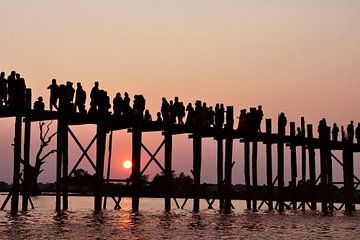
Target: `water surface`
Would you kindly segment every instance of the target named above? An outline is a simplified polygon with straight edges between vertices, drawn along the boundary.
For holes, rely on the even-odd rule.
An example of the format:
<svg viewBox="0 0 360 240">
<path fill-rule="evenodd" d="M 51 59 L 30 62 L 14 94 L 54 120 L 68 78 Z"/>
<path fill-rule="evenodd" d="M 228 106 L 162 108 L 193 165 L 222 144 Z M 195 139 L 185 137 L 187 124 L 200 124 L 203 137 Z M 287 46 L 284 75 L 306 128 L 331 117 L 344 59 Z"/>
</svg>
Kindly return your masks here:
<svg viewBox="0 0 360 240">
<path fill-rule="evenodd" d="M 322 239 L 360 239 L 360 231 L 358 226 L 360 218 L 360 214 L 356 213 L 352 216 L 345 215 L 343 211 L 337 211 L 329 216 L 323 216 L 320 212 L 304 211 L 288 211 L 282 215 L 276 212 L 259 211 L 255 213 L 244 210 L 244 201 L 234 201 L 235 211 L 230 214 L 224 214 L 216 210 L 207 209 L 206 201 L 202 203 L 202 209 L 199 214 L 193 214 L 191 210 L 192 202 L 188 202 L 184 210 L 175 209 L 169 213 L 163 212 L 163 199 L 141 199 L 139 212 L 134 214 L 131 210 L 131 200 L 126 198 L 122 199 L 122 209 L 118 211 L 112 209 L 114 205 L 111 199 L 108 200 L 108 209 L 98 213 L 93 213 L 93 197 L 69 197 L 69 211 L 61 213 L 54 212 L 55 197 L 42 196 L 33 198 L 36 209 L 12 215 L 8 211 L 0 211 L 0 239 L 193 239 Z M 1 203 L 5 196 L 0 196 Z"/>
</svg>

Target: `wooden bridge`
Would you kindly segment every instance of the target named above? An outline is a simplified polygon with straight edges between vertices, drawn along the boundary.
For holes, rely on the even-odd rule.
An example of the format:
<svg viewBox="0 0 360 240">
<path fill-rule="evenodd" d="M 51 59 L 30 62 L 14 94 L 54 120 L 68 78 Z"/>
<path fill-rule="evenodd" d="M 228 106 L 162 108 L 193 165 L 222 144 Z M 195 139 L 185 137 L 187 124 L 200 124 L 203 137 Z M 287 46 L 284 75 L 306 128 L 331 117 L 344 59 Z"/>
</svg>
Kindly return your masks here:
<svg viewBox="0 0 360 240">
<path fill-rule="evenodd" d="M 56 208 L 59 211 L 68 209 L 68 191 L 69 163 L 68 140 L 69 136 L 73 138 L 84 154 L 70 171 L 71 175 L 83 158 L 87 158 L 95 169 L 96 175 L 96 183 L 94 195 L 94 208 L 96 212 L 106 207 L 106 197 L 112 197 L 118 208 L 122 196 L 132 197 L 132 209 L 136 212 L 139 208 L 139 197 L 160 197 L 165 199 L 165 211 L 171 210 L 171 202 L 173 198 L 177 206 L 181 207 L 176 198 L 193 199 L 193 211 L 199 211 L 200 205 L 200 199 L 205 199 L 211 208 L 215 200 L 219 200 L 219 207 L 228 212 L 232 210 L 231 200 L 238 199 L 246 200 L 248 209 L 256 210 L 261 207 L 267 206 L 269 210 L 276 209 L 283 212 L 286 208 L 317 210 L 317 203 L 321 203 L 321 210 L 325 213 L 334 209 L 334 203 L 340 203 L 348 213 L 355 210 L 355 203 L 360 203 L 360 197 L 356 188 L 360 185 L 360 180 L 354 174 L 354 152 L 360 152 L 360 145 L 352 143 L 344 138 L 340 141 L 330 141 L 330 128 L 327 128 L 327 134 L 320 138 L 314 138 L 313 127 L 310 123 L 306 125 L 303 117 L 300 126 L 304 136 L 297 136 L 295 122 L 290 123 L 290 135 L 285 135 L 285 126 L 279 126 L 278 133 L 272 133 L 272 119 L 266 119 L 266 132 L 254 132 L 240 131 L 233 128 L 234 122 L 233 107 L 229 106 L 226 112 L 228 121 L 223 128 L 189 126 L 174 124 L 140 123 L 123 119 L 118 119 L 111 115 L 105 116 L 90 116 L 77 113 L 69 114 L 64 114 L 54 111 L 35 111 L 28 108 L 19 112 L 5 108 L 0 109 L 0 118 L 15 118 L 14 163 L 12 189 L 2 206 L 3 210 L 11 198 L 11 212 L 17 212 L 19 208 L 19 195 L 22 194 L 22 209 L 27 210 L 30 197 L 26 182 L 23 183 L 22 191 L 20 191 L 20 183 L 21 177 L 25 179 L 30 160 L 31 122 L 57 120 Z M 173 135 L 186 134 L 193 145 L 193 166 L 192 171 L 194 183 L 190 192 L 174 192 L 171 180 L 163 192 L 157 193 L 145 192 L 140 185 L 141 176 L 151 161 L 155 161 L 161 168 L 166 178 L 170 180 L 172 175 L 172 144 Z M 130 191 L 115 193 L 106 192 L 106 185 L 117 180 L 109 179 L 112 142 L 112 131 L 127 129 L 132 136 L 132 172 L 128 182 Z M 200 177 L 202 161 L 202 138 L 210 138 L 217 142 L 217 191 L 209 191 L 202 190 Z M 232 184 L 233 152 L 233 143 L 236 139 L 244 148 L 244 155 L 242 161 L 244 163 L 245 191 L 239 192 L 234 191 Z M 87 148 L 83 147 L 70 128 L 73 125 L 84 125 L 87 124 L 95 125 L 97 129 L 96 134 Z M 266 175 L 267 183 L 265 187 L 258 186 L 257 179 L 258 144 L 266 144 Z M 142 135 L 148 132 L 161 132 L 164 138 L 156 152 L 152 154 L 142 142 Z M 339 163 L 343 170 L 343 181 L 335 183 L 333 179 L 333 162 Z M 284 183 L 284 160 L 290 162 L 291 184 L 287 187 Z M 141 170 L 141 151 L 143 147 L 151 157 L 150 161 Z M 108 147 L 110 153 L 108 171 L 104 179 L 104 171 L 105 153 L 107 146 L 107 134 L 109 138 Z M 156 155 L 163 146 L 165 150 L 164 167 L 156 159 Z M 87 152 L 93 144 L 96 144 L 96 162 L 92 161 Z M 315 161 L 315 149 L 320 151 L 320 172 L 316 172 Z M 331 153 L 335 150 L 343 151 L 341 160 Z M 301 176 L 297 176 L 297 162 L 301 160 Z M 277 158 L 273 160 L 272 149 L 275 145 L 277 149 Z M 277 176 L 273 176 L 273 164 L 277 161 Z M 290 151 L 290 159 L 285 159 L 287 146 Z M 22 149 L 22 127 L 24 123 L 24 145 Z M 333 188 L 334 184 L 342 185 L 342 189 Z M 297 148 L 301 148 L 301 157 L 297 156 Z M 296 185 L 300 179 L 302 186 Z M 309 176 L 305 176 L 308 168 Z M 20 175 L 23 168 L 23 176 Z"/>
</svg>

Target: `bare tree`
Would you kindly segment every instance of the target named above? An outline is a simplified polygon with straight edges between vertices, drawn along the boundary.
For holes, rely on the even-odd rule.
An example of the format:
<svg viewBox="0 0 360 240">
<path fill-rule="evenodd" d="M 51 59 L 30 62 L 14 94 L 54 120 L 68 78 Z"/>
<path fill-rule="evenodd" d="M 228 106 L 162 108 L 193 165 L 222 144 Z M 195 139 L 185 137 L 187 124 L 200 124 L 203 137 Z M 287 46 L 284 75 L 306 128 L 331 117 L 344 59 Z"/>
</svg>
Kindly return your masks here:
<svg viewBox="0 0 360 240">
<path fill-rule="evenodd" d="M 24 167 L 26 168 L 27 166 L 27 175 L 25 175 L 26 179 L 23 180 L 28 184 L 30 194 L 35 195 L 39 193 L 38 190 L 37 185 L 38 181 L 38 177 L 43 171 L 42 167 L 48 157 L 57 152 L 57 150 L 53 149 L 44 153 L 45 149 L 47 148 L 54 137 L 56 136 L 57 132 L 50 134 L 50 127 L 52 123 L 52 120 L 50 123 L 46 125 L 45 122 L 39 122 L 40 138 L 40 146 L 35 159 L 35 165 L 33 166 L 29 165 Z"/>
</svg>

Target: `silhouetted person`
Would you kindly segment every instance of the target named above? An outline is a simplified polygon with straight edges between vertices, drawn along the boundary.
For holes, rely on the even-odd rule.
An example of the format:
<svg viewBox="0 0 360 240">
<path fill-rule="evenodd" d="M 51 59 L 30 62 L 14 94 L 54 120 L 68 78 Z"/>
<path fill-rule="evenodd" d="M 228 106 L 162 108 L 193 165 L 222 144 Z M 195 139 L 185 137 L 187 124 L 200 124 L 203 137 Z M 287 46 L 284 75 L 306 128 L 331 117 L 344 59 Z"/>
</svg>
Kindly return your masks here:
<svg viewBox="0 0 360 240">
<path fill-rule="evenodd" d="M 353 123 L 355 122 L 351 121 L 349 125 L 348 123 L 347 130 L 347 139 L 349 143 L 353 143 L 354 139 L 354 125 Z"/>
<path fill-rule="evenodd" d="M 323 119 L 319 121 L 318 130 L 319 138 L 322 139 L 326 139 L 326 141 L 329 136 L 329 138 L 331 137 L 326 134 L 328 134 L 327 130 L 328 132 L 328 127 L 326 121 L 326 120 L 324 117 Z"/>
<path fill-rule="evenodd" d="M 238 129 L 240 131 L 244 131 L 248 130 L 245 128 L 247 128 L 246 123 L 246 111 L 247 111 L 246 109 L 242 109 L 240 112 L 240 116 L 237 118 L 239 118 Z"/>
<path fill-rule="evenodd" d="M 59 87 L 59 106 L 58 110 L 63 113 L 64 113 L 68 112 L 66 99 L 66 86 L 63 84 L 62 83 Z"/>
<path fill-rule="evenodd" d="M 201 117 L 201 125 L 204 126 L 209 126 L 209 109 L 206 102 L 203 102 L 202 106 Z"/>
<path fill-rule="evenodd" d="M 222 128 L 224 123 L 225 115 L 224 117 L 225 111 L 224 106 L 225 105 L 221 104 L 222 105 L 216 104 L 215 109 L 215 127 L 218 128 Z"/>
<path fill-rule="evenodd" d="M 194 117 L 194 126 L 196 127 L 200 127 L 202 123 L 203 113 L 203 109 L 202 104 L 200 100 L 198 100 L 195 102 Z"/>
<path fill-rule="evenodd" d="M 16 76 L 16 72 L 14 71 L 12 71 L 8 77 L 7 79 L 8 81 L 8 106 L 12 108 L 14 107 L 15 93 Z"/>
<path fill-rule="evenodd" d="M 161 112 L 157 112 L 157 116 L 156 123 L 160 125 L 163 123 L 162 117 L 161 116 Z"/>
<path fill-rule="evenodd" d="M 7 102 L 7 81 L 5 77 L 5 72 L 1 72 L 0 75 L 0 107 L 5 106 L 6 106 Z"/>
<path fill-rule="evenodd" d="M 100 91 L 99 88 L 99 82 L 96 81 L 94 84 L 94 85 L 90 93 L 90 97 L 91 101 L 90 100 L 90 105 L 92 109 L 92 111 L 96 111 L 97 107 L 99 103 L 99 94 L 100 96 L 99 91 Z"/>
<path fill-rule="evenodd" d="M 185 116 L 185 107 L 182 101 L 181 103 L 180 101 L 179 105 L 179 109 L 178 122 L 179 124 L 184 125 L 184 123 L 183 119 Z"/>
<path fill-rule="evenodd" d="M 346 136 L 344 128 L 344 126 L 341 126 L 341 133 L 342 141 L 343 143 L 346 139 Z"/>
<path fill-rule="evenodd" d="M 357 144 L 360 144 L 360 123 L 358 123 L 358 124 L 355 131 L 355 136 L 357 140 Z"/>
<path fill-rule="evenodd" d="M 212 106 L 209 107 L 208 116 L 208 122 L 209 126 L 215 126 L 215 113 Z"/>
<path fill-rule="evenodd" d="M 152 120 L 151 114 L 150 114 L 149 110 L 145 110 L 144 118 L 145 124 L 151 124 Z"/>
<path fill-rule="evenodd" d="M 194 109 L 191 103 L 188 103 L 187 108 L 186 106 L 187 116 L 186 120 L 185 125 L 190 126 L 192 126 L 194 122 Z"/>
<path fill-rule="evenodd" d="M 78 109 L 79 113 L 85 114 L 86 112 L 85 106 L 86 100 L 86 94 L 85 90 L 83 90 L 81 83 L 78 82 L 77 85 L 75 101 L 75 110 Z"/>
<path fill-rule="evenodd" d="M 26 87 L 25 83 L 25 79 L 20 77 L 20 74 L 18 74 L 19 80 L 18 78 L 15 82 L 14 88 L 15 87 L 14 101 L 15 109 L 19 111 L 22 111 L 25 107 L 25 91 Z"/>
<path fill-rule="evenodd" d="M 305 135 L 305 134 L 300 127 L 297 127 L 297 132 L 296 137 L 300 140 L 304 139 Z"/>
<path fill-rule="evenodd" d="M 285 130 L 287 123 L 287 119 L 284 113 L 282 112 L 281 112 L 278 117 L 278 123 L 279 135 L 280 135 L 284 136 L 285 134 Z"/>
<path fill-rule="evenodd" d="M 256 129 L 257 127 L 256 131 L 261 132 L 261 123 L 264 115 L 263 112 L 262 107 L 263 106 L 259 105 L 257 110 L 256 111 L 255 115 L 256 115 L 255 119 L 256 123 Z"/>
<path fill-rule="evenodd" d="M 113 106 L 114 116 L 118 116 L 117 117 L 121 116 L 122 106 L 123 108 L 123 100 L 120 93 L 118 92 L 113 100 Z"/>
<path fill-rule="evenodd" d="M 176 112 L 174 104 L 175 103 L 171 100 L 170 99 L 169 106 L 169 116 L 170 122 L 171 124 L 175 124 L 176 122 Z"/>
<path fill-rule="evenodd" d="M 131 117 L 132 113 L 132 108 L 130 106 L 130 98 L 128 93 L 126 92 L 125 91 L 123 101 L 123 105 L 122 109 L 124 117 L 127 118 Z"/>
<path fill-rule="evenodd" d="M 162 98 L 161 112 L 163 121 L 165 124 L 169 123 L 169 104 L 165 97 Z"/>
<path fill-rule="evenodd" d="M 339 129 L 336 123 L 334 123 L 332 129 L 332 133 L 331 131 L 332 135 L 332 140 L 336 142 L 338 142 Z"/>
<path fill-rule="evenodd" d="M 73 103 L 73 101 L 75 93 L 75 89 L 73 87 L 73 83 L 69 81 L 67 81 L 66 84 L 66 99 L 67 103 Z"/>
<path fill-rule="evenodd" d="M 43 101 L 43 99 L 40 95 L 40 97 L 38 97 L 38 100 L 34 102 L 34 107 L 33 107 L 35 111 L 44 111 L 45 109 L 45 105 Z"/>
<path fill-rule="evenodd" d="M 58 109 L 57 103 L 59 96 L 59 87 L 57 83 L 56 84 L 56 79 L 52 79 L 52 84 L 47 87 L 47 89 L 50 89 L 50 111 L 52 111 L 53 107 L 56 109 Z"/>
<path fill-rule="evenodd" d="M 178 119 L 178 123 L 180 124 L 180 119 L 181 105 L 179 101 L 179 99 L 180 98 L 176 97 L 174 99 L 174 117 Z"/>
</svg>

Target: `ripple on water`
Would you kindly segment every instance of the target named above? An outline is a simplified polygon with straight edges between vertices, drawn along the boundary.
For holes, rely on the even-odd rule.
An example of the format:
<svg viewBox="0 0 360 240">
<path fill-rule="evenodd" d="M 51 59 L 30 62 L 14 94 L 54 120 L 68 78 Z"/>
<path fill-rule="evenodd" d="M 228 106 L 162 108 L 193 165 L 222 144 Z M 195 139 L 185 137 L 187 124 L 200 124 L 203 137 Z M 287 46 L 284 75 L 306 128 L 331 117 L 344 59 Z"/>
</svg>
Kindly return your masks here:
<svg viewBox="0 0 360 240">
<path fill-rule="evenodd" d="M 318 212 L 306 211 L 288 212 L 281 214 L 274 212 L 260 211 L 256 213 L 245 211 L 241 202 L 234 203 L 237 208 L 232 214 L 223 214 L 216 210 L 208 210 L 204 203 L 203 210 L 198 214 L 193 214 L 190 209 L 192 204 L 187 205 L 188 209 L 182 210 L 175 209 L 169 213 L 163 211 L 163 199 L 141 199 L 141 210 L 137 213 L 132 212 L 130 208 L 131 204 L 130 200 L 125 198 L 122 203 L 123 210 L 118 211 L 110 209 L 97 213 L 92 211 L 93 199 L 89 197 L 69 198 L 70 211 L 59 213 L 53 212 L 54 198 L 45 196 L 33 199 L 36 209 L 26 212 L 20 212 L 13 216 L 7 211 L 0 211 L 0 239 L 128 239 L 254 239 L 277 239 L 281 238 L 292 239 L 321 239 L 325 238 L 346 239 L 357 239 L 359 232 L 357 224 L 360 219 L 360 215 L 346 216 L 342 211 L 337 211 L 331 216 L 324 216 Z"/>
</svg>

